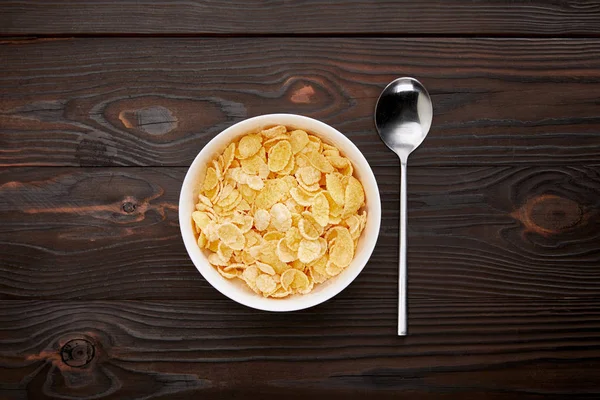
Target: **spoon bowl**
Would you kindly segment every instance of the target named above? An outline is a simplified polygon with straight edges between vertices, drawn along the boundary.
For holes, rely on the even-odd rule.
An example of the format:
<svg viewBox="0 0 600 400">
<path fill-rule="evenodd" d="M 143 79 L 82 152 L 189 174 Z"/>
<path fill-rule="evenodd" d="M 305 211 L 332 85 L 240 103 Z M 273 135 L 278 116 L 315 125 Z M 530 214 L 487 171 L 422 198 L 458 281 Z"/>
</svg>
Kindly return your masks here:
<svg viewBox="0 0 600 400">
<path fill-rule="evenodd" d="M 375 123 L 380 136 L 384 143 L 401 158 L 407 158 L 410 153 L 420 145 L 427 135 L 431 126 L 433 114 L 432 102 L 428 92 L 420 82 L 413 78 L 404 77 L 395 80 L 384 88 L 377 102 L 375 117 Z"/>
<path fill-rule="evenodd" d="M 400 212 L 399 235 L 400 239 L 399 262 L 399 297 L 398 320 L 398 335 L 403 336 L 407 334 L 407 309 L 406 305 L 407 295 L 406 291 L 407 283 L 406 250 L 406 205 L 407 201 L 406 188 L 406 169 L 408 156 L 421 144 L 427 135 L 431 126 L 433 115 L 432 101 L 425 87 L 417 79 L 405 77 L 397 79 L 385 87 L 377 102 L 375 113 L 375 124 L 382 140 L 389 148 L 397 154 L 400 160 L 401 173 L 400 196 Z"/>
</svg>

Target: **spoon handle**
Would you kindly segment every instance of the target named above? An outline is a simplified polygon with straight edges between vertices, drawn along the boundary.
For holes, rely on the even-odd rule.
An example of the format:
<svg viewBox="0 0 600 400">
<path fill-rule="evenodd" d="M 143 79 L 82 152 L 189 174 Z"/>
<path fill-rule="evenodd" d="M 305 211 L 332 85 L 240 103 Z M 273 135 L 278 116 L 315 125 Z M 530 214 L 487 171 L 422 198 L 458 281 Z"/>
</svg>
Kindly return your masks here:
<svg viewBox="0 0 600 400">
<path fill-rule="evenodd" d="M 407 193 L 406 170 L 407 166 L 406 161 L 401 160 L 400 165 L 401 178 L 400 187 L 400 208 L 399 231 L 399 236 L 400 240 L 399 245 L 399 296 L 398 319 L 398 336 L 405 336 L 407 333 L 407 294 L 406 290 L 407 286 L 406 246 L 406 239 L 407 233 L 406 229 L 407 211 Z"/>
</svg>

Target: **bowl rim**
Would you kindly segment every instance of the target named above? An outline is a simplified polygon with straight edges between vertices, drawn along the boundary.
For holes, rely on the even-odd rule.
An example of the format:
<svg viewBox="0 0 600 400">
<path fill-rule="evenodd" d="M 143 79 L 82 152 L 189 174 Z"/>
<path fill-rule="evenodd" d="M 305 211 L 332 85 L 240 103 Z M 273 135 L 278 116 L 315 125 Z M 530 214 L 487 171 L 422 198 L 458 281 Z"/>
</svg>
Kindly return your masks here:
<svg viewBox="0 0 600 400">
<path fill-rule="evenodd" d="M 198 271 L 210 285 L 222 294 L 235 302 L 259 310 L 277 312 L 286 312 L 306 309 L 325 302 L 339 294 L 355 280 L 367 264 L 374 250 L 379 234 L 381 222 L 381 202 L 377 181 L 370 165 L 363 154 L 351 140 L 335 128 L 319 120 L 302 115 L 285 113 L 274 113 L 261 115 L 245 119 L 230 126 L 214 136 L 198 153 L 188 168 L 180 189 L 178 208 L 178 217 L 181 235 L 188 256 Z M 339 283 L 330 289 L 313 294 L 301 295 L 302 301 L 292 301 L 293 298 L 275 299 L 259 297 L 253 293 L 256 297 L 256 303 L 248 300 L 247 296 L 229 289 L 225 283 L 225 279 L 206 260 L 202 260 L 196 256 L 204 253 L 198 248 L 191 222 L 188 228 L 183 228 L 191 216 L 187 215 L 189 196 L 193 196 L 193 180 L 207 159 L 219 151 L 217 147 L 224 137 L 232 135 L 228 142 L 248 132 L 254 131 L 250 128 L 259 125 L 266 126 L 280 124 L 300 128 L 305 126 L 306 130 L 326 140 L 332 136 L 331 141 L 341 142 L 354 153 L 352 159 L 354 167 L 358 169 L 356 158 L 360 164 L 361 183 L 368 178 L 372 189 L 369 193 L 367 223 L 370 227 L 371 235 L 365 238 L 367 244 L 360 255 L 360 260 L 355 256 L 351 263 L 359 261 L 361 265 L 354 267 L 354 271 L 345 271 L 333 278 Z M 209 273 L 205 268 L 211 267 L 216 274 Z"/>
</svg>

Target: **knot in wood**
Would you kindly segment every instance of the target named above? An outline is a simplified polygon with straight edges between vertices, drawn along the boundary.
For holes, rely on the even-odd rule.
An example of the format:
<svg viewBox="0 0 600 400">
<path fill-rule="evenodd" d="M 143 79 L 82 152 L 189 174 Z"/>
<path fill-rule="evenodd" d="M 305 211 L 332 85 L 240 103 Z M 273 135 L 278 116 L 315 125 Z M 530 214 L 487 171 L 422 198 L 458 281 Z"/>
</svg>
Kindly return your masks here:
<svg viewBox="0 0 600 400">
<path fill-rule="evenodd" d="M 85 339 L 73 339 L 66 343 L 61 350 L 61 358 L 64 363 L 72 367 L 82 367 L 91 362 L 95 354 L 95 349 L 91 342 Z"/>
<path fill-rule="evenodd" d="M 557 232 L 563 231 L 573 227 L 581 221 L 583 214 L 581 207 L 575 201 L 557 196 L 548 195 L 539 197 L 532 205 L 531 210 L 531 219 L 536 225 L 548 231 Z"/>
<path fill-rule="evenodd" d="M 150 106 L 150 107 L 134 110 L 125 110 L 119 113 L 119 118 L 120 120 L 126 128 L 136 128 L 152 135 L 163 135 L 175 129 L 178 124 L 178 120 L 168 108 L 161 106 Z"/>
<path fill-rule="evenodd" d="M 570 199 L 548 194 L 545 194 L 531 198 L 518 210 L 512 215 L 522 221 L 527 231 L 535 232 L 544 235 L 556 234 L 571 229 L 581 222 L 583 218 L 583 209 L 578 203 Z"/>
<path fill-rule="evenodd" d="M 135 211 L 136 207 L 137 206 L 133 203 L 128 201 L 124 203 L 123 203 L 122 207 L 123 211 L 127 213 L 131 213 Z"/>
</svg>

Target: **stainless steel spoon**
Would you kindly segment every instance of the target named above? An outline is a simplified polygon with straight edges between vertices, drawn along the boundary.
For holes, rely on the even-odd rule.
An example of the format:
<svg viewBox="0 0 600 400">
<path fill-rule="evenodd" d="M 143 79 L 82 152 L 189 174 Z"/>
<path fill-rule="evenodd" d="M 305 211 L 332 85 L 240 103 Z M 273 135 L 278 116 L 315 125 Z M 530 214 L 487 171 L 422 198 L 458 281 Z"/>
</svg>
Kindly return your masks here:
<svg viewBox="0 0 600 400">
<path fill-rule="evenodd" d="M 410 153 L 420 145 L 428 133 L 432 122 L 433 112 L 431 99 L 426 89 L 420 82 L 413 78 L 404 77 L 394 80 L 383 90 L 377 102 L 375 113 L 375 123 L 382 141 L 393 151 L 397 154 L 400 160 L 401 177 L 400 198 L 400 214 L 399 233 L 400 239 L 399 262 L 399 297 L 398 320 L 398 335 L 403 336 L 407 334 L 407 311 L 406 307 L 407 295 L 406 291 L 407 283 L 406 250 L 406 221 L 407 217 L 406 206 L 407 201 L 406 186 L 406 174 L 407 160 Z"/>
</svg>

